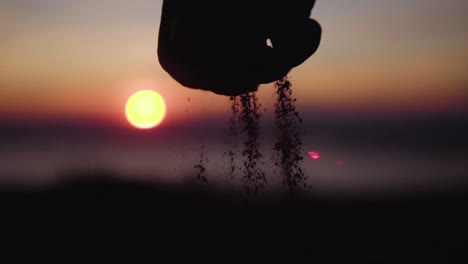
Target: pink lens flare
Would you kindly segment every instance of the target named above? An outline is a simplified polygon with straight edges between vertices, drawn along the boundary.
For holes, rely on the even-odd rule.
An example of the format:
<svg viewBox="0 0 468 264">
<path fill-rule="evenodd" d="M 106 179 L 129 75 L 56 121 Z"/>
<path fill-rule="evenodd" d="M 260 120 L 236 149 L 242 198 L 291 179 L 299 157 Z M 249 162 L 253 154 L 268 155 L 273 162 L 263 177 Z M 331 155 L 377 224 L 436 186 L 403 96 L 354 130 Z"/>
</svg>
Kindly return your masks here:
<svg viewBox="0 0 468 264">
<path fill-rule="evenodd" d="M 346 162 L 342 160 L 340 160 L 336 162 L 336 165 L 341 166 L 345 166 L 346 164 Z"/>
<path fill-rule="evenodd" d="M 309 155 L 311 159 L 315 160 L 319 160 L 320 158 L 320 153 L 316 151 L 309 151 L 308 154 Z"/>
</svg>

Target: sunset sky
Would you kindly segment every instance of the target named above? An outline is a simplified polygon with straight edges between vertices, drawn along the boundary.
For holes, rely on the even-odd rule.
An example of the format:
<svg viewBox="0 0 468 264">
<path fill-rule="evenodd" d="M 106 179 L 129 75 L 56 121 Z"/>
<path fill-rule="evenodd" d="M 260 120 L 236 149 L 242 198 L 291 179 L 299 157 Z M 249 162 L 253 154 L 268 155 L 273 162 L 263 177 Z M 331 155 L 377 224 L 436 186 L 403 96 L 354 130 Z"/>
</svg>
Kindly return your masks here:
<svg viewBox="0 0 468 264">
<path fill-rule="evenodd" d="M 187 99 L 191 97 L 191 109 L 195 115 L 224 114 L 228 106 L 226 97 L 184 88 L 171 79 L 159 65 L 156 52 L 162 1 L 138 0 L 85 0 L 81 1 L 55 0 L 0 0 L 0 117 L 22 116 L 31 118 L 48 117 L 69 117 L 103 119 L 113 122 L 122 122 L 125 101 L 132 92 L 142 89 L 153 89 L 162 94 L 168 104 L 168 121 L 180 120 L 187 109 Z M 460 0 L 391 1 L 375 0 L 318 0 L 312 16 L 320 22 L 324 30 L 323 41 L 317 53 L 305 63 L 290 73 L 302 111 L 346 112 L 350 113 L 377 112 L 395 113 L 416 112 L 436 112 L 451 113 L 465 111 L 463 104 L 467 103 L 468 79 L 468 30 L 468 2 Z M 260 87 L 260 100 L 265 106 L 272 103 L 272 84 Z"/>
<path fill-rule="evenodd" d="M 205 164 L 210 180 L 222 182 L 227 163 L 223 156 L 226 146 L 223 132 L 228 128 L 230 103 L 227 97 L 183 87 L 171 78 L 158 63 L 157 50 L 162 1 L 146 0 L 0 0 L 0 183 L 11 181 L 35 182 L 54 177 L 75 169 L 107 169 L 129 175 L 151 175 L 173 181 L 195 173 L 194 164 L 200 163 L 200 152 L 205 153 L 209 162 Z M 304 121 L 302 128 L 306 134 L 301 151 L 305 158 L 303 167 L 313 186 L 332 187 L 366 186 L 373 191 L 379 186 L 442 185 L 446 183 L 457 185 L 466 178 L 466 128 L 461 121 L 468 116 L 468 2 L 460 0 L 433 1 L 331 0 L 317 0 L 312 16 L 323 26 L 323 41 L 317 53 L 290 73 L 297 109 Z M 127 99 L 138 90 L 153 90 L 163 95 L 167 106 L 165 118 L 161 124 L 147 133 L 132 127 L 126 119 L 125 108 Z M 260 123 L 260 142 L 267 172 L 275 167 L 268 163 L 274 141 L 274 84 L 260 86 L 258 95 L 262 108 Z M 311 151 L 320 152 L 321 160 L 313 160 L 307 155 Z M 422 117 L 438 117 L 424 124 Z"/>
</svg>

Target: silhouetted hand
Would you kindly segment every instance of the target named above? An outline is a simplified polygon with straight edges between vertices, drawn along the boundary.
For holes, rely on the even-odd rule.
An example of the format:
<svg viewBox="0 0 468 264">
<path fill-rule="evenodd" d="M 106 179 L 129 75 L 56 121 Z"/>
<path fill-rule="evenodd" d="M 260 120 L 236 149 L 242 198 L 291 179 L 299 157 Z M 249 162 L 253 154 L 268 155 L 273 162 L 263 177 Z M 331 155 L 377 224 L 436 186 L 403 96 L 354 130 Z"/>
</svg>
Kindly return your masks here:
<svg viewBox="0 0 468 264">
<path fill-rule="evenodd" d="M 244 1 L 178 0 L 164 0 L 159 37 L 158 55 L 161 66 L 178 82 L 187 87 L 208 90 L 219 94 L 230 95 L 237 95 L 256 90 L 260 84 L 273 82 L 282 78 L 293 68 L 301 64 L 311 56 L 318 48 L 321 37 L 321 27 L 317 22 L 309 18 L 316 0 L 298 0 L 294 1 L 284 0 L 275 1 L 259 0 Z M 267 45 L 267 39 L 272 45 Z"/>
</svg>

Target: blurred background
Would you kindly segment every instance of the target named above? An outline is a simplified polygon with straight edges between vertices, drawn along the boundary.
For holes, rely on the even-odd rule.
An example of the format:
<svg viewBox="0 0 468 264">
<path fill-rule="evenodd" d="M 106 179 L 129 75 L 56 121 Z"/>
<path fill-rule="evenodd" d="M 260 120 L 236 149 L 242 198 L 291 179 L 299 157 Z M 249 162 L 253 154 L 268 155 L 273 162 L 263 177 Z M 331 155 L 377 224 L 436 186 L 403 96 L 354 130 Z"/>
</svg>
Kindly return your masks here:
<svg viewBox="0 0 468 264">
<path fill-rule="evenodd" d="M 170 78 L 159 66 L 156 52 L 162 1 L 148 0 L 125 1 L 121 0 L 0 0 L 0 184 L 41 185 L 54 183 L 72 172 L 108 171 L 118 177 L 179 184 L 194 178 L 197 172 L 193 166 L 199 163 L 202 151 L 206 158 L 204 165 L 209 183 L 224 186 L 229 165 L 224 153 L 229 147 L 225 142 L 230 114 L 230 103 L 227 97 L 183 87 Z M 466 184 L 468 173 L 468 30 L 468 2 L 459 0 L 392 1 L 374 0 L 339 1 L 335 0 L 318 0 L 311 16 L 323 26 L 323 40 L 318 52 L 305 63 L 290 73 L 294 97 L 298 98 L 297 107 L 303 119 L 303 167 L 310 183 L 317 192 L 345 191 L 362 192 L 445 190 Z M 161 94 L 167 103 L 167 114 L 163 124 L 151 130 L 137 130 L 128 123 L 125 116 L 125 103 L 131 94 L 142 89 L 151 89 Z M 273 172 L 271 157 L 275 137 L 273 109 L 275 100 L 273 84 L 260 86 L 258 95 L 262 108 L 260 139 L 265 173 L 269 175 L 270 187 L 282 181 Z"/>
</svg>

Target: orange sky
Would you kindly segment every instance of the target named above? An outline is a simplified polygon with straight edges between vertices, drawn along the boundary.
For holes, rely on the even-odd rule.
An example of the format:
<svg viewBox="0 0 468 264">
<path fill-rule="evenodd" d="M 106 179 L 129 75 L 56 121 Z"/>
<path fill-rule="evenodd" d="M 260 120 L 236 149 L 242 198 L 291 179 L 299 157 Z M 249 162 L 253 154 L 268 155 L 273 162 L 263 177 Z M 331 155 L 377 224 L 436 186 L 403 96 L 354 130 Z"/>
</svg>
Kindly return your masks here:
<svg viewBox="0 0 468 264">
<path fill-rule="evenodd" d="M 0 116 L 19 115 L 71 116 L 108 119 L 117 122 L 124 122 L 124 103 L 132 92 L 143 89 L 153 89 L 162 94 L 168 104 L 168 120 L 183 120 L 200 116 L 225 114 L 228 110 L 228 98 L 209 93 L 181 87 L 162 70 L 157 61 L 157 38 L 162 1 L 87 0 L 78 2 L 58 0 L 19 0 L 0 2 L 0 97 Z M 427 0 L 424 4 L 405 1 L 361 0 L 346 2 L 335 0 L 318 0 L 312 15 L 323 25 L 324 32 L 322 45 L 317 53 L 305 63 L 291 72 L 295 96 L 299 98 L 300 110 L 321 109 L 327 111 L 396 111 L 439 111 L 448 112 L 463 109 L 468 100 L 468 31 L 467 2 L 457 0 L 439 1 Z M 272 105 L 272 85 L 263 85 L 259 94 L 260 102 L 266 106 Z"/>
</svg>

